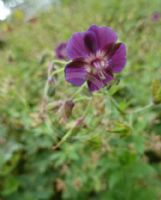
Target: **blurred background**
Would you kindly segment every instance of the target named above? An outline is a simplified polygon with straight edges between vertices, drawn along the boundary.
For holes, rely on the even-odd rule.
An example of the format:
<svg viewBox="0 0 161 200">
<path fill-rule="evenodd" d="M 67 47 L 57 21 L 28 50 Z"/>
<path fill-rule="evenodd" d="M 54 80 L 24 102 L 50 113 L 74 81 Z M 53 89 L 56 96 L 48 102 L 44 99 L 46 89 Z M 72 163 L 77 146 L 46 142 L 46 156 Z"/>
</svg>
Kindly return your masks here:
<svg viewBox="0 0 161 200">
<path fill-rule="evenodd" d="M 155 0 L 76 0 L 0 0 L 0 200 L 99 200 L 161 200 L 161 75 L 161 0 Z M 48 90 L 48 101 L 49 109 L 46 109 L 46 104 L 43 100 L 43 93 L 48 74 L 48 68 L 52 65 L 51 61 L 56 59 L 55 48 L 62 42 L 66 42 L 71 36 L 73 32 L 85 31 L 92 23 L 101 26 L 111 26 L 118 34 L 118 38 L 127 45 L 127 64 L 125 70 L 117 76 L 117 82 L 111 87 L 106 87 L 92 97 L 86 88 L 76 95 L 76 99 L 70 100 L 78 89 L 65 82 L 63 72 L 56 75 Z M 72 130 L 72 136 L 57 149 L 53 149 L 63 136 Z M 57 69 L 64 67 L 61 63 L 53 66 Z M 87 108 L 86 113 L 83 108 Z"/>
</svg>

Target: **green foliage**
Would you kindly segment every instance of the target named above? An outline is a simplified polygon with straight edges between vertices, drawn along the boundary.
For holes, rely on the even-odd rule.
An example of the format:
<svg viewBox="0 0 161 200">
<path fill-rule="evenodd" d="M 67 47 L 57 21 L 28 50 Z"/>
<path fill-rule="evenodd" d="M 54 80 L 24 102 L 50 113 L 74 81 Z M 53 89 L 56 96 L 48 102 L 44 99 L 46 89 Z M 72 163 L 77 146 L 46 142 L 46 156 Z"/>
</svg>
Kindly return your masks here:
<svg viewBox="0 0 161 200">
<path fill-rule="evenodd" d="M 160 41 L 161 21 L 155 23 L 151 21 L 151 14 L 161 7 L 161 2 L 156 0 L 152 1 L 142 0 L 131 1 L 105 0 L 78 0 L 74 1 L 64 0 L 59 4 L 55 5 L 48 11 L 40 14 L 34 19 L 26 21 L 22 12 L 18 10 L 14 12 L 10 19 L 0 23 L 0 139 L 0 200 L 57 200 L 61 199 L 74 200 L 152 200 L 161 199 L 161 137 L 160 76 L 160 58 L 161 50 Z M 49 101 L 51 108 L 47 113 L 44 108 L 43 92 L 47 76 L 48 63 L 53 59 L 54 49 L 59 42 L 68 40 L 73 32 L 82 31 L 92 24 L 111 26 L 118 34 L 120 40 L 126 43 L 128 50 L 126 69 L 117 77 L 120 83 L 116 83 L 110 88 L 106 87 L 92 97 L 85 87 L 75 98 L 75 104 L 72 114 L 66 118 L 62 109 L 58 108 L 59 100 L 64 101 L 72 97 L 77 92 L 76 88 L 65 82 L 63 73 L 57 74 L 55 85 L 51 85 Z M 53 148 L 67 132 L 71 131 L 71 136 L 56 149 Z M 82 99 L 83 93 L 88 98 Z M 55 65 L 57 69 L 63 66 Z M 80 125 L 75 127 L 75 123 Z"/>
<path fill-rule="evenodd" d="M 152 90 L 153 100 L 155 104 L 157 104 L 161 103 L 161 82 L 158 80 L 154 80 L 152 83 Z"/>
</svg>

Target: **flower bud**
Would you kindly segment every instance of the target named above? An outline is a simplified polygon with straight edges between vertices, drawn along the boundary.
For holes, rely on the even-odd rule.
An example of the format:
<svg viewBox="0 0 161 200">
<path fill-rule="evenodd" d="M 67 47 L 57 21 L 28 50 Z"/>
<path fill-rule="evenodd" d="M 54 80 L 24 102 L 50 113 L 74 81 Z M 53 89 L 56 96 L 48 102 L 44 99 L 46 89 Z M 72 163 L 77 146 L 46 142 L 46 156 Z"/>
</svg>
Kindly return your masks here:
<svg viewBox="0 0 161 200">
<path fill-rule="evenodd" d="M 50 84 L 50 85 L 55 83 L 54 77 L 50 76 L 48 78 L 48 84 Z"/>
<path fill-rule="evenodd" d="M 74 104 L 73 100 L 69 99 L 70 100 L 65 100 L 67 101 L 63 102 L 62 109 L 62 121 L 64 122 L 65 121 L 71 116 L 74 105 Z"/>
<path fill-rule="evenodd" d="M 53 63 L 51 62 L 49 62 L 48 67 L 48 76 L 51 76 L 52 72 L 55 71 L 55 67 Z"/>
</svg>

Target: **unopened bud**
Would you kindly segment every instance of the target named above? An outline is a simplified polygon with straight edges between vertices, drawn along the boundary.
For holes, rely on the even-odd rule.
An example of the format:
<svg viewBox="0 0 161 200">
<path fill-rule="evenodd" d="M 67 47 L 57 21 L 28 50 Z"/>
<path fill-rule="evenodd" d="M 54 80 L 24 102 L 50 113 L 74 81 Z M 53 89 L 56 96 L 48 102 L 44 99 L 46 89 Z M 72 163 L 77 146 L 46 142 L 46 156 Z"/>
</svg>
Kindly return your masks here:
<svg viewBox="0 0 161 200">
<path fill-rule="evenodd" d="M 84 117 L 81 117 L 77 119 L 75 123 L 75 126 L 78 127 L 86 127 L 86 125 L 84 121 Z"/>
<path fill-rule="evenodd" d="M 71 116 L 74 105 L 75 105 L 72 99 L 68 99 L 70 100 L 61 101 L 57 101 L 49 104 L 48 107 L 49 110 L 53 110 L 56 111 L 56 109 L 61 119 L 60 121 L 63 123 L 64 122 Z"/>
<path fill-rule="evenodd" d="M 51 76 L 48 77 L 48 82 L 50 85 L 55 83 L 55 81 L 53 77 Z"/>
<path fill-rule="evenodd" d="M 63 104 L 62 110 L 63 112 L 63 120 L 65 120 L 65 121 L 71 116 L 74 105 L 74 104 L 73 100 L 66 100 Z"/>
<path fill-rule="evenodd" d="M 48 76 L 51 76 L 52 73 L 55 69 L 55 67 L 53 63 L 51 62 L 49 62 L 48 67 Z"/>
<path fill-rule="evenodd" d="M 81 117 L 77 119 L 73 121 L 72 121 L 66 125 L 66 128 L 68 129 L 72 129 L 75 128 L 73 129 L 82 128 L 87 128 L 87 124 L 85 122 L 85 118 L 83 117 Z"/>
</svg>

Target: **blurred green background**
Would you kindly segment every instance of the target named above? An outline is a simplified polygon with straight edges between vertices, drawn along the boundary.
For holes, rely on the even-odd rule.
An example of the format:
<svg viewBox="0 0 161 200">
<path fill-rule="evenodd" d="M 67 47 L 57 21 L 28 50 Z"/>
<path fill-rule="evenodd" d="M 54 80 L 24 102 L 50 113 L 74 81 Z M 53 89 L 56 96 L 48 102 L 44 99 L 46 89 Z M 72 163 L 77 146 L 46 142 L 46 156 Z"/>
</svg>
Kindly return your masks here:
<svg viewBox="0 0 161 200">
<path fill-rule="evenodd" d="M 113 200 L 161 200 L 161 74 L 161 19 L 152 20 L 153 13 L 161 11 L 161 0 L 155 0 L 68 0 L 46 1 L 48 0 L 32 1 L 26 0 L 24 1 L 5 1 L 6 5 L 12 9 L 11 15 L 4 21 L 0 21 L 0 200 Z M 73 93 L 77 92 L 77 88 L 65 82 L 63 73 L 58 74 L 55 78 L 55 83 L 49 87 L 49 96 L 50 110 L 44 110 L 43 93 L 44 87 L 47 77 L 47 71 L 50 61 L 54 59 L 54 49 L 60 42 L 68 40 L 72 33 L 86 30 L 92 23 L 101 26 L 111 26 L 118 34 L 119 40 L 124 42 L 127 47 L 127 64 L 125 70 L 117 76 L 118 82 L 110 88 L 106 87 L 92 97 L 86 88 L 75 96 L 73 111 L 66 113 L 64 106 L 54 106 L 72 97 Z M 55 151 L 52 147 L 57 144 L 64 135 L 72 129 L 72 135 Z M 58 69 L 65 66 L 60 64 L 55 66 Z M 83 110 L 87 107 L 86 114 Z M 81 98 L 85 95 L 86 99 Z"/>
</svg>

